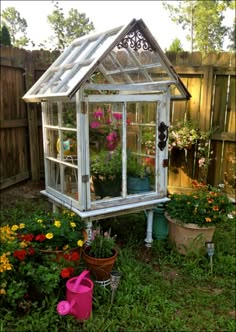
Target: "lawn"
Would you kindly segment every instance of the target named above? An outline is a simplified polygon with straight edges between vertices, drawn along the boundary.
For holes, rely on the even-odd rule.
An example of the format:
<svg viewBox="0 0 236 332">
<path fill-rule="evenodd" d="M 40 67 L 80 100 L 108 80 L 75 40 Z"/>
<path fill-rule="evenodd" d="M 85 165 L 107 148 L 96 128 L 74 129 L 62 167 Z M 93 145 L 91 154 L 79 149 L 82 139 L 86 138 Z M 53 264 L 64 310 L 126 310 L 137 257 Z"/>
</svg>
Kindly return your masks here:
<svg viewBox="0 0 236 332">
<path fill-rule="evenodd" d="M 214 236 L 215 248 L 215 253 L 213 257 L 213 274 L 211 272 L 208 254 L 202 255 L 184 256 L 176 253 L 166 241 L 154 240 L 152 248 L 146 248 L 144 244 L 146 221 L 144 213 L 139 213 L 111 219 L 104 221 L 101 225 L 111 224 L 112 232 L 117 235 L 117 244 L 120 252 L 114 268 L 122 273 L 121 281 L 115 295 L 114 304 L 110 305 L 111 297 L 110 287 L 104 288 L 95 284 L 93 298 L 93 309 L 91 318 L 83 323 L 78 322 L 71 316 L 58 316 L 56 309 L 57 303 L 65 297 L 64 288 L 58 289 L 54 296 L 46 297 L 41 301 L 33 303 L 28 311 L 24 312 L 1 305 L 1 332 L 39 332 L 44 331 L 61 332 L 66 331 L 73 332 L 77 331 L 100 332 L 106 331 L 111 332 L 161 331 L 165 332 L 220 331 L 235 331 L 235 220 L 228 219 L 218 226 Z M 22 218 L 36 210 L 51 210 L 51 205 L 44 197 L 39 195 L 39 188 L 29 191 L 26 186 L 20 186 L 11 190 L 1 191 L 1 222 L 12 224 L 21 222 Z M 82 260 L 80 266 L 82 271 L 85 266 Z"/>
</svg>

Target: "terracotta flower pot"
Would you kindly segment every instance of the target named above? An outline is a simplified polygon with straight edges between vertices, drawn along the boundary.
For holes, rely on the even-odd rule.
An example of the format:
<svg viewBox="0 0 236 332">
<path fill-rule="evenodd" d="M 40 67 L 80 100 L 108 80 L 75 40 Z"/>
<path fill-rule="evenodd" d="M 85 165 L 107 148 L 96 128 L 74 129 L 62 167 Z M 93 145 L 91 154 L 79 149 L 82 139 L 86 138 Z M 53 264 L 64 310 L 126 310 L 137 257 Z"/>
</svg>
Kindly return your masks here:
<svg viewBox="0 0 236 332">
<path fill-rule="evenodd" d="M 166 211 L 165 215 L 169 223 L 169 241 L 176 246 L 177 251 L 185 255 L 190 252 L 195 252 L 200 250 L 204 250 L 205 242 L 211 242 L 215 231 L 215 226 L 205 227 L 200 227 L 196 225 L 191 223 L 187 224 L 183 224 L 177 223 L 177 221 L 169 216 Z"/>
<path fill-rule="evenodd" d="M 87 254 L 90 249 L 90 247 L 86 247 L 83 252 L 83 258 L 85 262 L 87 267 L 91 272 L 94 277 L 97 281 L 106 281 L 111 278 L 110 277 L 110 271 L 111 273 L 113 267 L 116 260 L 117 254 L 118 254 L 116 249 L 113 249 L 114 254 L 112 257 L 104 258 L 95 258 Z"/>
</svg>

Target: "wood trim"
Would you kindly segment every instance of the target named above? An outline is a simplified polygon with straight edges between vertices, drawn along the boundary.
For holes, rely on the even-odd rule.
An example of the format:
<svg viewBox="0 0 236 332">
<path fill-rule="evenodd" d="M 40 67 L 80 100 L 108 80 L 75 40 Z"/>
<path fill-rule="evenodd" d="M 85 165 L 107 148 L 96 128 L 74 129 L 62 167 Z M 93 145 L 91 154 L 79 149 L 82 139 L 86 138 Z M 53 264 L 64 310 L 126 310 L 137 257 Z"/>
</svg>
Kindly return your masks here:
<svg viewBox="0 0 236 332">
<path fill-rule="evenodd" d="M 0 190 L 1 190 L 8 187 L 23 181 L 28 179 L 30 178 L 30 174 L 29 171 L 27 171 L 20 174 L 16 174 L 18 175 L 6 179 L 0 180 Z"/>
<path fill-rule="evenodd" d="M 8 128 L 15 128 L 24 127 L 28 127 L 28 120 L 26 119 L 19 119 L 15 120 L 0 120 L 0 127 L 1 129 Z"/>
</svg>

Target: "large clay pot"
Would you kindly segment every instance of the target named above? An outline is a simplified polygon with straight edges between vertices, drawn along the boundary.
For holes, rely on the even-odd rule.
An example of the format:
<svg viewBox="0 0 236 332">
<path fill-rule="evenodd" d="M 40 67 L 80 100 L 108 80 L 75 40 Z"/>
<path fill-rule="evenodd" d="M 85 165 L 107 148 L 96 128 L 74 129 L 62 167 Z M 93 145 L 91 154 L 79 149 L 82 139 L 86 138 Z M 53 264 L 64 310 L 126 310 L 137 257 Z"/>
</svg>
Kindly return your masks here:
<svg viewBox="0 0 236 332">
<path fill-rule="evenodd" d="M 114 254 L 112 257 L 104 258 L 95 258 L 87 254 L 89 253 L 90 247 L 86 247 L 83 252 L 83 258 L 86 264 L 88 270 L 90 270 L 92 274 L 97 281 L 106 281 L 110 279 L 110 274 L 116 260 L 117 254 L 117 250 L 113 249 Z"/>
<path fill-rule="evenodd" d="M 169 241 L 176 246 L 177 251 L 185 255 L 191 252 L 203 251 L 205 247 L 205 242 L 211 242 L 215 231 L 215 226 L 205 227 L 200 227 L 196 225 L 191 223 L 187 224 L 180 224 L 174 219 L 169 216 L 166 211 L 165 215 L 169 223 Z"/>
</svg>

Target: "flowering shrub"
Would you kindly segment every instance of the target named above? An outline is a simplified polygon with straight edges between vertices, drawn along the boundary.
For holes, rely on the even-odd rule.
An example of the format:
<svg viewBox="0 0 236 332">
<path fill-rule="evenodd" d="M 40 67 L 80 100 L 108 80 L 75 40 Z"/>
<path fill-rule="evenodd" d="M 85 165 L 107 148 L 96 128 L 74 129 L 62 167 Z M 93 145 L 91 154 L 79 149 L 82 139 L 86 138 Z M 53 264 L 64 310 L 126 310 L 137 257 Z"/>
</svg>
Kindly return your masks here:
<svg viewBox="0 0 236 332">
<path fill-rule="evenodd" d="M 0 292 L 2 305 L 7 306 L 16 306 L 24 308 L 28 308 L 33 302 L 43 298 L 43 296 L 51 294 L 60 286 L 61 281 L 66 278 L 70 278 L 78 273 L 78 264 L 80 257 L 80 251 L 70 249 L 75 248 L 82 248 L 84 241 L 82 232 L 83 224 L 76 216 L 69 211 L 64 211 L 63 215 L 45 214 L 47 215 L 34 216 L 30 219 L 25 220 L 25 223 L 16 224 L 12 226 L 8 225 L 3 225 L 0 229 L 1 244 L 0 253 L 0 273 L 1 279 Z M 53 250 L 63 249 L 62 254 L 48 254 L 48 249 Z"/>
<path fill-rule="evenodd" d="M 12 230 L 16 232 L 19 239 L 22 241 L 30 242 L 34 249 L 35 248 L 46 250 L 65 250 L 83 246 L 84 235 L 83 234 L 84 224 L 79 216 L 72 212 L 67 210 L 63 210 L 62 214 L 51 214 L 35 215 L 30 219 L 25 220 L 25 224 L 15 225 L 12 226 Z"/>
<path fill-rule="evenodd" d="M 175 218 L 178 222 L 183 223 L 191 223 L 195 224 L 199 226 L 209 226 L 217 224 L 224 218 L 231 214 L 233 210 L 233 206 L 226 195 L 216 188 L 210 186 L 202 183 L 198 183 L 197 181 L 193 181 L 193 187 L 196 189 L 190 194 L 172 194 L 171 199 L 167 204 L 167 211 L 171 218 Z"/>
</svg>

